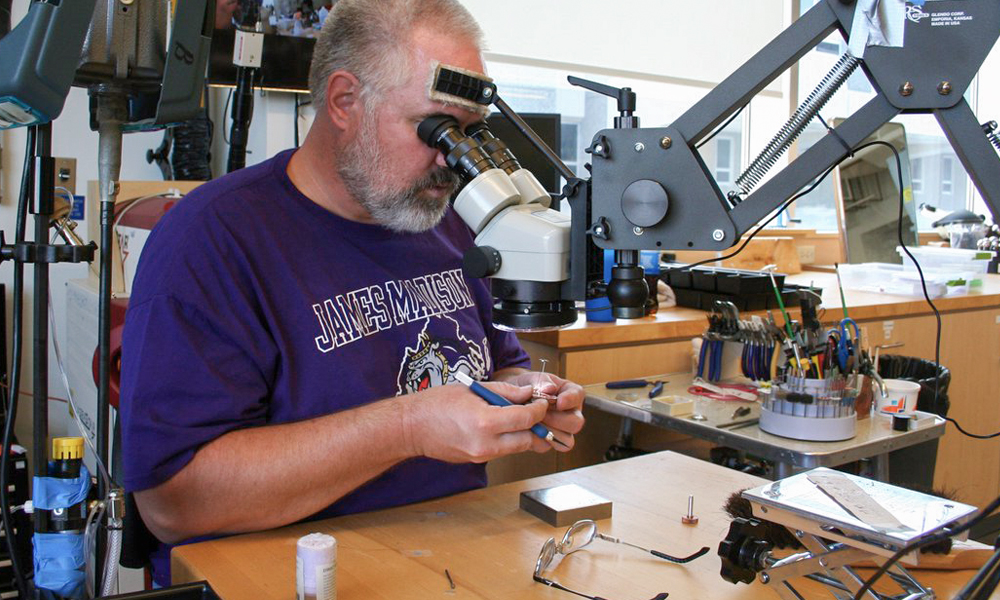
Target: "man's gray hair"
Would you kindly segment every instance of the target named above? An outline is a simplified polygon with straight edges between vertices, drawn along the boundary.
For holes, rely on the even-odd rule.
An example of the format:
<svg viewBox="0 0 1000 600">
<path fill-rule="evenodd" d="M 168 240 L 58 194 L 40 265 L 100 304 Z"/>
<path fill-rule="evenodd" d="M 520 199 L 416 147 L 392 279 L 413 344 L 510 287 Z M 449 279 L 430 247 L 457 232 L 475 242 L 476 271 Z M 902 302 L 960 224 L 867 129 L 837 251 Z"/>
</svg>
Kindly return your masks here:
<svg viewBox="0 0 1000 600">
<path fill-rule="evenodd" d="M 332 73 L 342 70 L 352 73 L 361 83 L 363 97 L 381 97 L 387 92 L 404 83 L 411 72 L 409 35 L 420 25 L 428 26 L 443 34 L 470 40 L 478 47 L 482 47 L 482 32 L 472 16 L 457 0 L 339 0 L 333 7 L 315 44 L 309 79 L 313 107 L 317 112 L 324 110 L 328 80 Z M 366 102 L 366 109 L 371 110 L 371 104 Z"/>
</svg>

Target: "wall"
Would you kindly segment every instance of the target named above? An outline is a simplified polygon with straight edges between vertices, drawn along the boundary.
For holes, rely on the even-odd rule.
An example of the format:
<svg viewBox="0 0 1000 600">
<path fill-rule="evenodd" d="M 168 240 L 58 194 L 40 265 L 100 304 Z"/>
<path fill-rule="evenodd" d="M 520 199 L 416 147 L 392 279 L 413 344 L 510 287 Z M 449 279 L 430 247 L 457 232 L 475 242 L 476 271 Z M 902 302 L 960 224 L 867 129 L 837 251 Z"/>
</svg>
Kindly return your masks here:
<svg viewBox="0 0 1000 600">
<path fill-rule="evenodd" d="M 550 0 L 545 2 L 478 0 L 461 0 L 484 28 L 489 55 L 498 60 L 525 58 L 585 66 L 590 70 L 633 72 L 641 77 L 658 76 L 700 82 L 718 83 L 782 29 L 785 2 L 778 0 L 747 2 L 732 0 L 681 3 L 658 0 L 634 0 L 612 4 L 604 0 Z M 780 91 L 780 83 L 769 89 Z"/>
</svg>

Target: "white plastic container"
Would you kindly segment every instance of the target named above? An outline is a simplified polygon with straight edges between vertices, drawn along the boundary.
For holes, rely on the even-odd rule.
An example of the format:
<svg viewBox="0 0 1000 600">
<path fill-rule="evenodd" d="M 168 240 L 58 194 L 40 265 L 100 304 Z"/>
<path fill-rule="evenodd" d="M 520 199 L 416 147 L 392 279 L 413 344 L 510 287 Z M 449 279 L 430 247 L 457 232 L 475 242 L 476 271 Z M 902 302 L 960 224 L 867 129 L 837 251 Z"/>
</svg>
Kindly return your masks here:
<svg viewBox="0 0 1000 600">
<path fill-rule="evenodd" d="M 843 264 L 839 266 L 843 286 L 847 289 L 921 297 L 923 293 L 919 274 L 911 263 L 910 267 L 884 263 Z M 921 261 L 921 266 L 927 286 L 928 294 L 933 298 L 966 294 L 971 289 L 982 285 L 982 274 L 969 270 L 963 270 L 951 265 L 943 269 L 932 265 L 931 261 L 925 262 Z"/>
<path fill-rule="evenodd" d="M 884 414 L 897 415 L 913 415 L 916 410 L 918 397 L 921 387 L 919 383 L 905 380 L 888 379 L 884 380 L 887 395 L 883 396 L 879 390 L 876 394 L 877 402 L 877 411 Z"/>
<path fill-rule="evenodd" d="M 337 558 L 337 540 L 332 536 L 320 533 L 311 533 L 299 539 L 296 546 L 296 600 L 337 600 L 336 580 Z"/>
<path fill-rule="evenodd" d="M 930 268 L 942 271 L 948 271 L 952 270 L 979 274 L 986 273 L 991 259 L 991 252 L 971 249 L 948 248 L 929 246 L 906 247 L 919 263 L 922 269 Z M 915 269 L 913 262 L 900 246 L 896 246 L 896 250 L 902 258 L 904 267 L 908 269 Z"/>
</svg>

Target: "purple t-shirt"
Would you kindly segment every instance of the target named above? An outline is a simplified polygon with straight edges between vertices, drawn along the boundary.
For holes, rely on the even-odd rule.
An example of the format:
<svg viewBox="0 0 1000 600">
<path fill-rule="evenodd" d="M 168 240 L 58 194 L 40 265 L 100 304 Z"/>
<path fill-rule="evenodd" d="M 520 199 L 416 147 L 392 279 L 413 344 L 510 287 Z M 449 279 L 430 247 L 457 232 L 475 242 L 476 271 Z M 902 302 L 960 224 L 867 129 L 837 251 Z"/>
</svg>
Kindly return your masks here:
<svg viewBox="0 0 1000 600">
<path fill-rule="evenodd" d="M 123 337 L 121 389 L 124 483 L 129 492 L 155 487 L 179 472 L 203 445 L 231 431 L 248 427 L 304 420 L 453 381 L 457 370 L 485 380 L 496 370 L 530 363 L 514 336 L 491 327 L 492 301 L 485 281 L 464 278 L 460 266 L 463 252 L 474 243 L 469 229 L 451 209 L 436 228 L 421 234 L 397 234 L 378 226 L 344 220 L 310 201 L 295 188 L 285 171 L 293 152 L 288 150 L 269 160 L 200 186 L 170 210 L 153 231 L 143 249 L 128 310 Z M 484 465 L 447 463 L 421 457 L 397 465 L 314 516 L 323 517 L 384 508 L 451 494 L 486 485 Z M 153 554 L 156 581 L 169 584 L 166 547 Z"/>
</svg>

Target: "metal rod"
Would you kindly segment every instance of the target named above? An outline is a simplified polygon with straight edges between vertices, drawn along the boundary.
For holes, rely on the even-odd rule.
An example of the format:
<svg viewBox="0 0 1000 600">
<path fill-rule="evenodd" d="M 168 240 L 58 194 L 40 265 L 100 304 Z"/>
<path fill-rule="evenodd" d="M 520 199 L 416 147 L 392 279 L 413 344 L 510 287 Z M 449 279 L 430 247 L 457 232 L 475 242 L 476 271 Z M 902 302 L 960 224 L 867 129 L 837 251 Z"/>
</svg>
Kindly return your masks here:
<svg viewBox="0 0 1000 600">
<path fill-rule="evenodd" d="M 48 438 L 48 332 L 49 266 L 43 261 L 38 261 L 33 266 L 34 286 L 33 297 L 33 446 L 35 466 L 34 475 L 41 477 L 47 476 Z M 35 202 L 32 210 L 35 214 L 34 242 L 38 244 L 46 244 L 48 240 L 49 215 L 54 198 L 54 181 L 45 181 L 52 172 L 51 168 L 46 168 L 46 160 L 51 161 L 51 122 L 38 127 L 36 140 L 35 185 Z M 36 519 L 36 529 L 41 521 Z"/>
<path fill-rule="evenodd" d="M 890 104 L 884 95 L 879 94 L 835 129 L 840 138 L 828 133 L 805 152 L 763 184 L 729 213 L 739 234 L 743 233 L 756 225 L 776 208 L 824 172 L 831 165 L 848 155 L 844 142 L 852 149 L 901 111 Z M 976 135 L 988 146 L 980 132 Z"/>
<path fill-rule="evenodd" d="M 674 122 L 673 127 L 677 128 L 689 143 L 696 143 L 711 132 L 736 109 L 747 104 L 751 99 L 836 29 L 839 23 L 837 15 L 826 2 L 820 2 L 783 31 L 749 60 L 712 90 Z"/>
<path fill-rule="evenodd" d="M 934 114 L 952 147 L 993 215 L 1000 215 L 1000 162 L 989 141 L 983 134 L 983 130 L 967 102 L 964 99 L 948 109 L 935 109 Z"/>
<path fill-rule="evenodd" d="M 547 161 L 551 164 L 559 171 L 561 176 L 568 181 L 573 180 L 576 176 L 560 158 L 530 127 L 509 105 L 498 96 L 495 96 L 494 104 L 502 114 L 510 120 L 514 125 L 528 140 L 535 148 L 544 155 Z"/>
<path fill-rule="evenodd" d="M 113 472 L 108 460 L 110 412 L 110 350 L 112 271 L 112 250 L 114 206 L 117 197 L 121 163 L 122 133 L 121 125 L 126 116 L 125 97 L 123 93 L 113 90 L 105 92 L 98 90 L 99 154 L 100 220 L 99 336 L 98 357 L 97 448 L 99 459 Z M 96 547 L 95 590 L 102 589 L 103 564 L 106 551 L 106 538 L 98 534 Z M 103 478 L 98 478 L 98 498 L 103 499 L 107 497 L 109 490 Z"/>
</svg>

